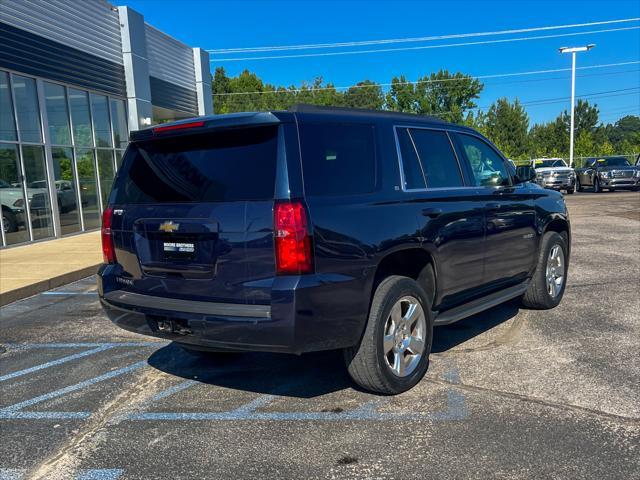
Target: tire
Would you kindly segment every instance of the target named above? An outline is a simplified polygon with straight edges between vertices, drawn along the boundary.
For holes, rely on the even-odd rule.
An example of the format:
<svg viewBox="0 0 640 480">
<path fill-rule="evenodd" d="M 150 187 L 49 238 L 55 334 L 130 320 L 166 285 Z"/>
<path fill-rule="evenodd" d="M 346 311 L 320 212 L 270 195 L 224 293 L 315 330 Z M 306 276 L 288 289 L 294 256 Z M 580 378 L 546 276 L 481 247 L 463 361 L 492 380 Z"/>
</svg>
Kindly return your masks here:
<svg viewBox="0 0 640 480">
<path fill-rule="evenodd" d="M 567 194 L 574 194 L 574 190 L 572 187 L 571 189 L 567 189 Z"/>
<path fill-rule="evenodd" d="M 9 233 L 17 231 L 18 227 L 17 226 L 17 221 L 14 214 L 7 209 L 3 208 L 2 211 L 2 226 L 4 229 L 5 233 Z"/>
<path fill-rule="evenodd" d="M 602 191 L 599 179 L 596 177 L 594 180 L 593 187 L 594 193 L 601 193 Z"/>
<path fill-rule="evenodd" d="M 537 265 L 529 286 L 522 298 L 522 304 L 527 308 L 544 310 L 556 307 L 562 299 L 566 287 L 568 267 L 568 249 L 566 237 L 555 232 L 548 232 L 544 234 L 541 244 L 539 257 Z M 555 263 L 550 258 L 555 247 L 556 247 L 562 252 L 562 271 L 555 270 L 557 266 L 553 265 L 555 272 L 563 277 L 560 286 L 555 278 L 555 287 L 551 286 L 547 283 L 547 273 L 553 274 L 553 270 L 548 272 L 547 266 L 551 263 Z M 553 292 L 550 292 L 550 288 L 554 288 Z"/>
<path fill-rule="evenodd" d="M 610 192 L 612 193 L 616 191 L 616 189 L 614 188 L 610 188 L 609 191 Z"/>
<path fill-rule="evenodd" d="M 576 182 L 575 189 L 577 192 L 582 192 L 583 190 L 582 184 L 580 182 L 579 178 L 576 178 Z"/>
<path fill-rule="evenodd" d="M 413 279 L 401 276 L 390 276 L 383 280 L 377 288 L 372 300 L 366 328 L 358 345 L 344 350 L 345 361 L 351 378 L 360 386 L 369 391 L 384 394 L 397 394 L 410 389 L 422 379 L 428 368 L 433 335 L 433 321 L 430 304 L 424 291 Z M 407 322 L 405 315 L 411 309 L 417 313 Z M 422 353 L 418 356 L 414 353 L 420 350 L 422 344 Z M 411 338 L 423 340 L 412 343 Z M 396 323 L 392 319 L 392 309 L 396 319 Z M 398 369 L 394 373 L 394 365 L 398 365 Z M 402 351 L 396 351 L 401 344 Z M 385 353 L 385 348 L 391 348 Z M 389 341 L 384 341 L 385 336 Z M 405 324 L 407 329 L 403 330 Z"/>
</svg>

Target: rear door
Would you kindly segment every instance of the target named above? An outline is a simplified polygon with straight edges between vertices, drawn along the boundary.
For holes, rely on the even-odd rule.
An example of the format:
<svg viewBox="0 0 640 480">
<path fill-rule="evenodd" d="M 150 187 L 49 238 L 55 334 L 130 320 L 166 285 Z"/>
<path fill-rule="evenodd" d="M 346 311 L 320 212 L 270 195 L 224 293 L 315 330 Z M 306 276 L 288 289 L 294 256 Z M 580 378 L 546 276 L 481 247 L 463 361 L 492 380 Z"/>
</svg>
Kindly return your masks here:
<svg viewBox="0 0 640 480">
<path fill-rule="evenodd" d="M 435 257 L 438 282 L 435 308 L 442 310 L 470 300 L 478 291 L 477 287 L 482 284 L 484 251 L 484 211 L 477 201 L 477 190 L 470 186 L 464 170 L 459 162 L 448 132 L 439 129 L 412 127 L 395 127 L 402 165 L 404 189 L 418 208 L 420 235 L 424 245 Z"/>
<path fill-rule="evenodd" d="M 538 238 L 535 225 L 534 193 L 527 184 L 514 184 L 505 159 L 487 142 L 475 135 L 456 133 L 460 148 L 466 160 L 466 164 L 478 192 L 478 198 L 484 205 L 486 221 L 486 231 L 484 265 L 484 282 L 488 287 L 498 289 L 523 280 L 527 277 L 536 260 L 537 244 Z"/>
<path fill-rule="evenodd" d="M 270 303 L 270 283 L 264 280 L 274 277 L 272 214 L 278 145 L 278 125 L 245 128 L 220 129 L 185 135 L 174 135 L 132 143 L 127 151 L 110 197 L 110 204 L 114 210 L 113 227 L 117 261 L 123 271 L 116 281 L 124 289 L 155 296 L 238 303 Z"/>
</svg>

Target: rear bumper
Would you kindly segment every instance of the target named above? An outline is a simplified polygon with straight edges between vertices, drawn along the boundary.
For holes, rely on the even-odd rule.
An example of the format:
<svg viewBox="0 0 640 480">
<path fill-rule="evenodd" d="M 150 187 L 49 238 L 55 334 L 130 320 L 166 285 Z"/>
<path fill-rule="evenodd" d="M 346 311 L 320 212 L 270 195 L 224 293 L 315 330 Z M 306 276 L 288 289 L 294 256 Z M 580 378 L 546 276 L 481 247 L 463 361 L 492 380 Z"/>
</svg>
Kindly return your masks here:
<svg viewBox="0 0 640 480">
<path fill-rule="evenodd" d="M 356 278 L 339 275 L 311 275 L 274 277 L 270 305 L 253 305 L 198 301 L 160 297 L 122 290 L 120 285 L 116 285 L 109 265 L 103 265 L 98 272 L 98 290 L 102 307 L 111 321 L 125 330 L 216 350 L 257 351 L 299 353 L 348 347 L 357 343 L 363 330 L 368 310 L 369 296 L 364 294 L 366 277 Z"/>
</svg>

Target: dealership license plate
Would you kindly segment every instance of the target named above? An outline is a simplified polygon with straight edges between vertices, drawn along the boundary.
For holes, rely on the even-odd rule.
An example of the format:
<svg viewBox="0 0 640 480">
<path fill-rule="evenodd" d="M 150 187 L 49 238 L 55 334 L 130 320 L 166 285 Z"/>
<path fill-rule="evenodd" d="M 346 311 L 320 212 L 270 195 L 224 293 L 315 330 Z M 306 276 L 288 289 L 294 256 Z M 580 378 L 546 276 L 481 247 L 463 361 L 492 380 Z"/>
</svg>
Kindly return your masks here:
<svg viewBox="0 0 640 480">
<path fill-rule="evenodd" d="M 187 260 L 195 258 L 195 242 L 189 242 L 176 240 L 174 241 L 167 241 L 163 242 L 163 247 L 164 257 L 168 259 Z"/>
</svg>

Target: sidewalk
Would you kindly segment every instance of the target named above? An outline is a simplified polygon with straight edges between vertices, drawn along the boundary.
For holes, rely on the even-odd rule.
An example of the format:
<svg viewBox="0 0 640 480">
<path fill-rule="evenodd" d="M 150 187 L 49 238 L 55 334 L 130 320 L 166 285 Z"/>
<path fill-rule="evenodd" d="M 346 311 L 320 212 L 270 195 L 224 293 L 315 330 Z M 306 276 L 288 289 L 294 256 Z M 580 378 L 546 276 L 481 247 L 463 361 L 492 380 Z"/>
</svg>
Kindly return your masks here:
<svg viewBox="0 0 640 480">
<path fill-rule="evenodd" d="M 0 306 L 7 304 L 94 274 L 102 260 L 102 256 L 99 231 L 64 238 L 0 250 Z"/>
</svg>

